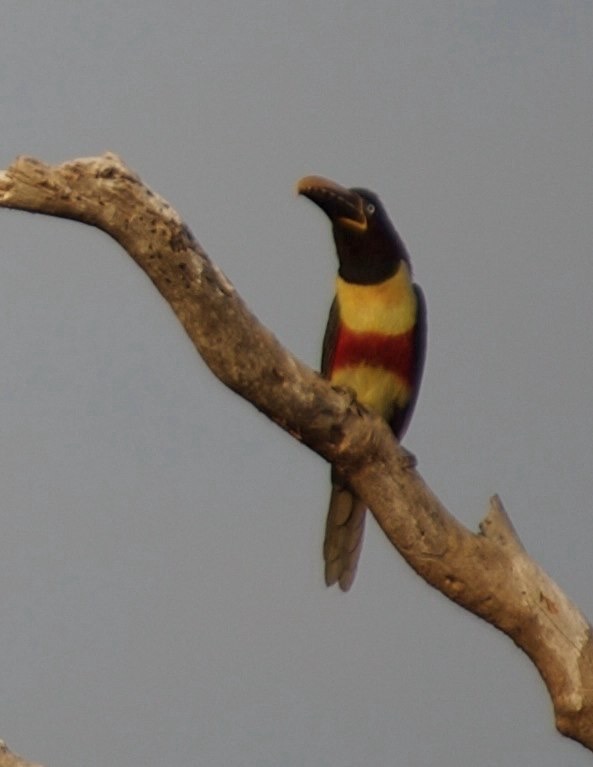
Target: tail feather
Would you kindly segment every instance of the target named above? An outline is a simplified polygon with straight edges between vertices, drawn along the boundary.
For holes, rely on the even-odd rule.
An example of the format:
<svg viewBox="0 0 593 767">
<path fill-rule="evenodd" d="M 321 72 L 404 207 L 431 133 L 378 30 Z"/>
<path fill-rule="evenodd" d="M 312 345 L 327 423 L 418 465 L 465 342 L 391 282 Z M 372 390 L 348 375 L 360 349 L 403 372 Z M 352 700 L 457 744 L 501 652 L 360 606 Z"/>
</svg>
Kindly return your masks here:
<svg viewBox="0 0 593 767">
<path fill-rule="evenodd" d="M 325 581 L 328 586 L 338 583 L 342 591 L 348 591 L 352 584 L 355 576 L 363 540 L 366 509 L 365 504 L 345 487 L 333 484 L 328 513 L 323 551 L 325 563 Z"/>
</svg>

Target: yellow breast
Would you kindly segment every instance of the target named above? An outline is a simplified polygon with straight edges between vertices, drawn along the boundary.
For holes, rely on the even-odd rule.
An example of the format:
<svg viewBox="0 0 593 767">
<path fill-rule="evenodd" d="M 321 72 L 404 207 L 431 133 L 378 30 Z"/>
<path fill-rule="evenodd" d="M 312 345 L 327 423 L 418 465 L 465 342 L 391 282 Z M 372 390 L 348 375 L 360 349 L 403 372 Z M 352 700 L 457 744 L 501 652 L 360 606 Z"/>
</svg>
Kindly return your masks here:
<svg viewBox="0 0 593 767">
<path fill-rule="evenodd" d="M 355 391 L 358 400 L 364 405 L 374 410 L 387 420 L 392 417 L 395 407 L 404 408 L 409 402 L 411 391 L 409 385 L 401 378 L 394 373 L 378 367 L 363 365 L 339 368 L 331 377 L 332 385 L 349 387 Z"/>
<path fill-rule="evenodd" d="M 398 335 L 407 331 L 416 323 L 417 302 L 407 264 L 402 261 L 395 275 L 381 283 L 372 285 L 360 285 L 349 283 L 338 277 L 336 289 L 341 321 L 354 332 L 373 332 Z"/>
</svg>

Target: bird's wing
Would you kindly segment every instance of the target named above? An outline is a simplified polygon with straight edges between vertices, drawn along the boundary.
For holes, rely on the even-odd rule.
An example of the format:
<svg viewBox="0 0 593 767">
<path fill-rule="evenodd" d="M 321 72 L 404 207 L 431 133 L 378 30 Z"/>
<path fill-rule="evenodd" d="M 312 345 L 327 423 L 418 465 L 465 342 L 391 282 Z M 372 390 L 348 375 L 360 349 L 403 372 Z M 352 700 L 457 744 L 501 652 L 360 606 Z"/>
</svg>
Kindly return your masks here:
<svg viewBox="0 0 593 767">
<path fill-rule="evenodd" d="M 340 319 L 337 298 L 334 298 L 331 306 L 327 325 L 324 336 L 322 349 L 321 372 L 326 379 L 330 377 L 333 360 L 339 327 Z"/>
<path fill-rule="evenodd" d="M 390 425 L 398 440 L 402 438 L 406 430 L 412 415 L 418 395 L 425 362 L 426 352 L 427 325 L 426 316 L 426 304 L 423 292 L 419 286 L 414 283 L 413 287 L 417 302 L 416 321 L 413 338 L 413 355 L 414 361 L 412 373 L 412 385 L 410 399 L 403 408 L 397 409 L 390 421 Z"/>
</svg>

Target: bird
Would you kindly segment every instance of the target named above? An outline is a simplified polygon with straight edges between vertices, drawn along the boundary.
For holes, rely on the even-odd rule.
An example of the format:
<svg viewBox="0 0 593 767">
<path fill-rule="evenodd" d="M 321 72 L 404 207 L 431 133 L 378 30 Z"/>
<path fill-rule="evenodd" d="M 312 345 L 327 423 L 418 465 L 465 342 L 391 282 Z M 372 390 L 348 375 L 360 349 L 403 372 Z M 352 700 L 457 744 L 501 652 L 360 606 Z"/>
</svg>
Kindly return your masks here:
<svg viewBox="0 0 593 767">
<path fill-rule="evenodd" d="M 363 406 L 376 412 L 387 421 L 398 441 L 404 436 L 416 403 L 424 366 L 426 347 L 426 302 L 421 288 L 413 282 L 411 262 L 405 246 L 377 195 L 364 188 L 346 188 L 329 179 L 318 176 L 305 176 L 297 182 L 296 191 L 317 205 L 330 220 L 338 261 L 335 295 L 330 310 L 322 348 L 321 373 L 334 386 L 351 388 Z M 350 488 L 346 479 L 332 466 L 331 478 L 332 486 L 323 547 L 326 586 L 337 584 L 342 591 L 348 591 L 354 581 L 363 541 L 366 505 Z"/>
</svg>

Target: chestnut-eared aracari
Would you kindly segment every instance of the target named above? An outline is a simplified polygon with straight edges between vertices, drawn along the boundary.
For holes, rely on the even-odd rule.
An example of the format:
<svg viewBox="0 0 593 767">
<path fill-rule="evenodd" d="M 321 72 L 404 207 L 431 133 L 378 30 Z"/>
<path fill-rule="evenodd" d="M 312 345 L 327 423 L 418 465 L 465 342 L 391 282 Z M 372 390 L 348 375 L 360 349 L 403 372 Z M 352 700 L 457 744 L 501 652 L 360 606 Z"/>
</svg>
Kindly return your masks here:
<svg viewBox="0 0 593 767">
<path fill-rule="evenodd" d="M 332 304 L 323 343 L 321 372 L 333 385 L 353 388 L 360 403 L 380 414 L 389 424 L 397 439 L 401 439 L 408 425 L 417 397 L 424 364 L 426 344 L 426 313 L 424 297 L 420 289 L 412 280 L 411 263 L 406 249 L 377 196 L 366 189 L 342 187 L 331 180 L 316 176 L 306 176 L 297 183 L 297 192 L 313 201 L 330 218 L 339 263 L 335 297 Z M 336 583 L 346 592 L 353 582 L 362 545 L 366 506 L 348 487 L 347 481 L 332 468 L 332 488 L 323 549 L 325 564 L 325 579 L 328 586 Z"/>
</svg>

